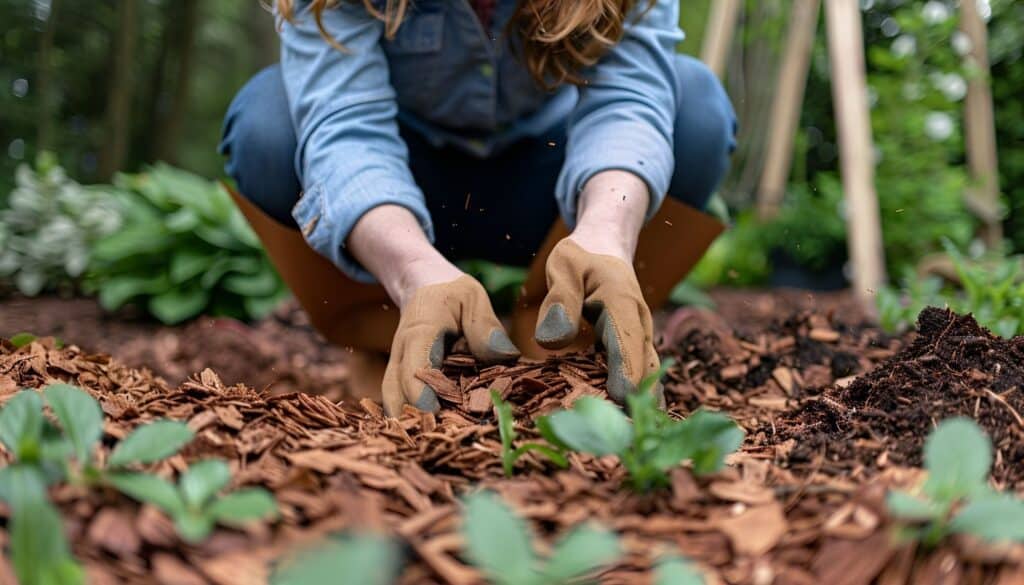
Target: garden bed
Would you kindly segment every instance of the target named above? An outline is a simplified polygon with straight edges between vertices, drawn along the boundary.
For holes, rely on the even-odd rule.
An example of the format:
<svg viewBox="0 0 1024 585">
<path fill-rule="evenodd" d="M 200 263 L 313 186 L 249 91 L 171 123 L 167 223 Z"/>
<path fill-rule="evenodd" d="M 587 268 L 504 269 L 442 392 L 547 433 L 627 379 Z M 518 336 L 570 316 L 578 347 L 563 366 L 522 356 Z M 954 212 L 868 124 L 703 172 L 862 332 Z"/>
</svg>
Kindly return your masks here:
<svg viewBox="0 0 1024 585">
<path fill-rule="evenodd" d="M 274 562 L 296 546 L 346 529 L 379 530 L 397 536 L 407 552 L 401 583 L 477 583 L 480 575 L 461 556 L 459 496 L 481 484 L 501 494 L 548 542 L 581 522 L 596 520 L 619 533 L 625 556 L 599 576 L 602 583 L 636 583 L 663 553 L 682 553 L 708 572 L 708 582 L 770 584 L 1024 583 L 1024 555 L 1018 547 L 992 547 L 958 536 L 931 550 L 896 541 L 884 501 L 887 486 L 913 487 L 921 479 L 920 454 L 924 438 L 939 420 L 957 415 L 973 417 L 992 438 L 996 454 L 992 477 L 999 488 L 1024 491 L 1022 468 L 1024 358 L 1022 342 L 994 339 L 969 320 L 938 309 L 924 314 L 920 334 L 896 339 L 820 306 L 813 312 L 792 310 L 805 306 L 800 298 L 788 304 L 772 300 L 771 315 L 787 307 L 789 318 L 747 321 L 739 334 L 718 316 L 688 308 L 662 318 L 661 353 L 676 360 L 665 381 L 669 412 L 686 415 L 701 405 L 728 413 L 747 433 L 745 443 L 722 473 L 697 479 L 684 467 L 671 472 L 671 488 L 641 496 L 624 489 L 625 469 L 613 458 L 571 454 L 569 470 L 560 470 L 531 453 L 521 459 L 513 478 L 503 476 L 499 435 L 489 400 L 492 387 L 514 406 L 522 437 L 533 436 L 528 421 L 588 395 L 603 396 L 604 370 L 601 356 L 587 353 L 554 360 L 481 368 L 464 352 L 447 358 L 442 373 L 430 373 L 445 407 L 438 416 L 409 411 L 399 420 L 387 419 L 374 403 L 286 391 L 315 390 L 318 367 L 340 367 L 335 354 L 325 355 L 295 313 L 282 314 L 254 328 L 303 333 L 310 345 L 290 345 L 272 370 L 290 372 L 265 392 L 244 385 L 245 372 L 221 375 L 208 368 L 178 384 L 75 345 L 60 348 L 45 339 L 18 350 L 5 341 L 0 353 L 0 401 L 22 387 L 39 388 L 57 380 L 79 385 L 99 400 L 106 416 L 104 451 L 138 425 L 159 417 L 187 421 L 197 436 L 181 453 L 152 468 L 169 476 L 198 459 L 217 457 L 231 461 L 233 485 L 263 485 L 277 497 L 280 519 L 241 530 L 219 529 L 200 546 L 183 543 L 164 514 L 111 491 L 61 487 L 53 491 L 75 552 L 95 583 L 264 583 Z M 174 331 L 177 355 L 212 356 L 198 327 L 227 327 L 213 323 Z M 234 353 L 228 359 L 251 360 L 286 345 L 292 337 L 268 335 L 257 353 Z M 749 297 L 723 310 L 725 315 L 758 315 L 765 298 Z M 61 337 L 86 349 L 103 344 L 67 330 Z M 0 560 L 0 583 L 12 582 L 11 569 Z M 149 334 L 153 346 L 167 333 L 155 330 Z M 169 359 L 180 367 L 195 361 Z"/>
</svg>

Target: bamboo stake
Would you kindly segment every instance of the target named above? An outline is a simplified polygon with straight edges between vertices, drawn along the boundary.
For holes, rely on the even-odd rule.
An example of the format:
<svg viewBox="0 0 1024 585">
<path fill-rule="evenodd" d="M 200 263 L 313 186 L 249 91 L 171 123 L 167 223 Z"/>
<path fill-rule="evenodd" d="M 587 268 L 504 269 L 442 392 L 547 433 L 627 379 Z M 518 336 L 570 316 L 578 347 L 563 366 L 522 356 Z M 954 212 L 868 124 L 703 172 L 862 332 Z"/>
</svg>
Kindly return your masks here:
<svg viewBox="0 0 1024 585">
<path fill-rule="evenodd" d="M 797 131 L 820 8 L 820 0 L 794 0 L 783 59 L 776 86 L 776 93 L 772 108 L 767 153 L 758 191 L 758 212 L 761 220 L 774 218 L 784 197 L 786 183 L 791 169 L 795 135 Z"/>
<path fill-rule="evenodd" d="M 720 79 L 724 74 L 739 14 L 741 0 L 712 0 L 711 12 L 707 28 L 704 34 L 701 53 L 701 59 Z"/>
<path fill-rule="evenodd" d="M 988 58 L 986 25 L 979 13 L 975 0 L 961 0 L 961 27 L 969 39 L 971 47 L 968 57 L 974 74 L 970 76 L 965 103 L 965 148 L 968 165 L 974 184 L 965 193 L 967 207 L 982 220 L 983 224 L 979 232 L 988 249 L 997 249 L 1001 244 L 1003 235 L 1001 222 L 998 166 L 992 97 L 989 82 L 990 71 Z"/>
<path fill-rule="evenodd" d="M 832 89 L 839 143 L 840 165 L 846 203 L 848 242 L 853 271 L 852 277 L 854 292 L 869 313 L 874 311 L 873 296 L 885 279 L 884 258 L 878 202 L 874 184 L 874 163 L 868 102 L 861 16 L 857 0 L 828 0 L 825 9 L 830 59 L 832 66 Z"/>
</svg>

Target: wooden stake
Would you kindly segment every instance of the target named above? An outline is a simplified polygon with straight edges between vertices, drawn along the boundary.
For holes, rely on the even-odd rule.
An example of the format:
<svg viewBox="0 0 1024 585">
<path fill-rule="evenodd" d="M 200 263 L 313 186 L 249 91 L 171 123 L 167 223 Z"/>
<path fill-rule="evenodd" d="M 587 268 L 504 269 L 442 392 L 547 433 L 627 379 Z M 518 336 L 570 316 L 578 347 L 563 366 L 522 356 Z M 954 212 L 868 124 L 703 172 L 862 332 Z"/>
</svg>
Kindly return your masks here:
<svg viewBox="0 0 1024 585">
<path fill-rule="evenodd" d="M 820 0 L 794 0 L 784 55 L 779 71 L 772 111 L 765 164 L 758 189 L 758 211 L 760 219 L 767 220 L 775 217 L 784 196 L 786 184 L 791 168 L 795 135 L 797 131 L 812 50 L 819 16 Z"/>
<path fill-rule="evenodd" d="M 704 35 L 701 53 L 701 59 L 719 78 L 723 76 L 729 55 L 741 5 L 741 0 L 712 0 L 711 12 L 707 28 Z"/>
<path fill-rule="evenodd" d="M 874 185 L 874 161 L 868 101 L 861 16 L 857 0 L 828 0 L 825 9 L 830 59 L 832 67 L 832 90 L 839 143 L 840 167 L 845 195 L 849 252 L 853 270 L 852 276 L 854 292 L 870 315 L 874 310 L 874 295 L 885 280 L 884 258 L 878 201 Z"/>
<path fill-rule="evenodd" d="M 965 193 L 967 207 L 983 221 L 980 234 L 988 249 L 997 249 L 1001 244 L 1003 235 L 1001 222 L 998 166 L 992 97 L 989 82 L 990 71 L 987 48 L 987 34 L 986 25 L 979 13 L 975 0 L 961 0 L 961 28 L 970 40 L 971 47 L 968 58 L 974 71 L 969 80 L 965 104 L 965 141 L 966 157 L 974 184 Z"/>
</svg>

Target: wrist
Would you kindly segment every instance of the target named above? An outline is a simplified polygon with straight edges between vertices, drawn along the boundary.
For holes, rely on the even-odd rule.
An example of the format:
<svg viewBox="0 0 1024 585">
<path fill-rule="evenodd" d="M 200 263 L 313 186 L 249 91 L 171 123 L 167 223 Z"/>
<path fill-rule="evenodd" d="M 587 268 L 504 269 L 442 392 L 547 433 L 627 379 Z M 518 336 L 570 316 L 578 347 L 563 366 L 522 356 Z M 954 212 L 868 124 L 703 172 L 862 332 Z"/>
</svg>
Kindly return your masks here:
<svg viewBox="0 0 1024 585">
<path fill-rule="evenodd" d="M 612 170 L 599 173 L 589 180 L 580 196 L 578 204 L 577 224 L 570 237 L 588 252 L 615 256 L 631 263 L 650 202 L 649 192 L 645 182 L 635 175 L 625 171 Z"/>
</svg>

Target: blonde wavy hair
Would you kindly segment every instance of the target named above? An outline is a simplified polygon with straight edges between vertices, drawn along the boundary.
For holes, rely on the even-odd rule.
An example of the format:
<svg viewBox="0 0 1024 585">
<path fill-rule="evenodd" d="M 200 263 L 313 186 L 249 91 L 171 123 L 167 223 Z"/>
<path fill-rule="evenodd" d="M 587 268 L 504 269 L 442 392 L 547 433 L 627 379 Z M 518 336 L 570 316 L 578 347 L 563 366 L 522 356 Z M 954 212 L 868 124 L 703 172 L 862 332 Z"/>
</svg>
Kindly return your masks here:
<svg viewBox="0 0 1024 585">
<path fill-rule="evenodd" d="M 626 19 L 639 0 L 521 0 L 505 32 L 519 36 L 521 57 L 530 74 L 538 84 L 548 90 L 564 83 L 583 84 L 580 70 L 598 61 L 608 49 L 620 41 L 624 31 Z M 346 0 L 363 4 L 367 12 L 384 23 L 384 34 L 387 39 L 394 38 L 413 0 L 385 0 L 383 11 L 374 5 L 374 0 Z M 322 19 L 324 11 L 337 5 L 341 0 L 310 0 L 310 8 L 320 33 L 331 45 L 340 50 L 345 50 L 325 29 Z M 293 21 L 297 0 L 276 0 L 278 15 L 286 20 Z M 640 0 L 649 8 L 655 0 Z"/>
</svg>

